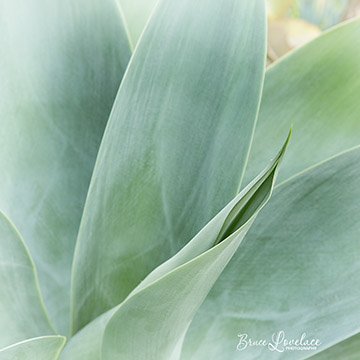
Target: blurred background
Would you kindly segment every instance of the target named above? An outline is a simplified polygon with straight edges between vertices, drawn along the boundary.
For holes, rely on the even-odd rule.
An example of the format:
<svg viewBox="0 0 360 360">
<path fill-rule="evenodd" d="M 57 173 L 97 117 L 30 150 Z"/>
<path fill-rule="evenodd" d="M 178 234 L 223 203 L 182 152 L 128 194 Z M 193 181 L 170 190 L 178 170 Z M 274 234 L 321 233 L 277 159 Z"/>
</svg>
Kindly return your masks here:
<svg viewBox="0 0 360 360">
<path fill-rule="evenodd" d="M 268 20 L 268 41 L 267 66 L 276 61 L 289 51 L 309 41 L 318 36 L 324 31 L 344 21 L 360 15 L 360 0 L 267 0 Z"/>
</svg>

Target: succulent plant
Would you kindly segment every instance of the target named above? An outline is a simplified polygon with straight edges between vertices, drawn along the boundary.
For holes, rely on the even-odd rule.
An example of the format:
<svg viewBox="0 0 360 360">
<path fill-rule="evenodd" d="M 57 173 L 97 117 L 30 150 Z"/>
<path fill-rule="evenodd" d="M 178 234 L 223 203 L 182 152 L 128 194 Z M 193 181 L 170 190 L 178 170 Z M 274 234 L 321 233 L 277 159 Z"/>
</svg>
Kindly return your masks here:
<svg viewBox="0 0 360 360">
<path fill-rule="evenodd" d="M 124 360 L 285 359 L 355 359 L 359 357 L 360 283 L 359 241 L 360 167 L 360 20 L 353 20 L 333 28 L 265 69 L 266 47 L 265 5 L 263 0 L 107 0 L 1 1 L 0 28 L 0 120 L 1 126 L 0 181 L 0 359 L 51 360 Z M 294 130 L 289 143 L 291 123 Z"/>
</svg>

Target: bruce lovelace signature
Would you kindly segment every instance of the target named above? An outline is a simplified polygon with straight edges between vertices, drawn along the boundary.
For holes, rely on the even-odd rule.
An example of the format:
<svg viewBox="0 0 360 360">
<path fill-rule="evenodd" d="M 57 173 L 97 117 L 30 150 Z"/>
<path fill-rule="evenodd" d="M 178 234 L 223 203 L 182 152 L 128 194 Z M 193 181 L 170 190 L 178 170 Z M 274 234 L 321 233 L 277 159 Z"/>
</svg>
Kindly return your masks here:
<svg viewBox="0 0 360 360">
<path fill-rule="evenodd" d="M 239 342 L 237 346 L 237 350 L 242 351 L 250 347 L 267 347 L 271 351 L 276 351 L 281 353 L 287 350 L 293 351 L 296 350 L 316 350 L 321 344 L 320 340 L 316 338 L 307 338 L 305 331 L 300 338 L 293 338 L 289 339 L 285 337 L 285 332 L 282 330 L 277 333 L 273 333 L 270 341 L 265 339 L 261 339 L 255 340 L 250 338 L 247 333 L 238 334 Z"/>
</svg>

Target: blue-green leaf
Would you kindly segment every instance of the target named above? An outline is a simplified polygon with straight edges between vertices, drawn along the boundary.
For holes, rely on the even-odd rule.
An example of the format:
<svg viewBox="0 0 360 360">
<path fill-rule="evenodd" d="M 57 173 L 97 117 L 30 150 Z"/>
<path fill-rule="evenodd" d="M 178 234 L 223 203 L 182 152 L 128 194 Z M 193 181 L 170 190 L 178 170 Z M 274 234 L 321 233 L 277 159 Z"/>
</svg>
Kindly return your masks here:
<svg viewBox="0 0 360 360">
<path fill-rule="evenodd" d="M 286 134 L 290 125 L 294 125 L 292 142 L 282 168 L 279 181 L 286 179 L 302 170 L 336 154 L 359 144 L 360 134 L 360 123 L 359 119 L 360 107 L 359 95 L 360 91 L 360 18 L 336 27 L 272 65 L 266 72 L 264 90 L 253 143 L 246 172 L 244 184 L 250 181 L 253 177 L 267 162 L 265 148 L 269 151 L 276 151 L 276 145 Z"/>
<path fill-rule="evenodd" d="M 278 155 L 265 170 L 261 173 L 216 216 L 180 251 L 173 257 L 150 273 L 145 279 L 127 298 L 124 302 L 92 321 L 75 335 L 70 341 L 61 356 L 62 360 L 79 360 L 85 358 L 91 360 L 124 358 L 129 359 L 163 360 L 179 358 L 183 339 L 190 323 L 198 308 L 225 267 L 250 228 L 259 212 L 268 201 L 276 178 L 279 164 L 284 154 L 288 142 L 288 138 Z M 236 211 L 238 221 L 232 232 L 225 238 L 219 238 L 223 228 L 232 222 Z"/>
<path fill-rule="evenodd" d="M 183 352 L 183 359 L 199 360 L 213 358 L 232 359 L 241 355 L 249 359 L 264 358 L 269 359 L 282 359 L 285 355 L 262 346 L 249 347 L 240 353 L 236 348 L 239 334 L 246 334 L 253 340 L 265 339 L 271 341 L 272 335 L 284 331 L 287 339 L 299 339 L 304 332 L 308 338 L 320 339 L 321 344 L 316 349 L 307 351 L 285 351 L 286 359 L 301 359 L 322 350 L 359 331 L 360 313 L 359 303 L 360 293 L 360 264 L 358 260 L 360 249 L 359 234 L 360 228 L 358 220 L 360 191 L 359 183 L 360 171 L 360 146 L 357 147 L 305 171 L 275 188 L 271 201 L 258 217 L 256 226 L 251 228 L 245 241 L 216 284 L 196 316 L 186 337 Z"/>
<path fill-rule="evenodd" d="M 179 250 L 227 203 L 236 195 L 246 162 L 258 108 L 263 78 L 265 51 L 265 23 L 264 4 L 262 0 L 251 1 L 183 0 L 165 0 L 159 4 L 134 53 L 126 75 L 120 88 L 100 150 L 92 180 L 79 234 L 73 269 L 72 296 L 73 332 L 77 331 L 97 316 L 121 302 L 148 273 Z"/>
<path fill-rule="evenodd" d="M 47 315 L 40 292 L 34 264 L 26 247 L 20 235 L 8 218 L 0 212 L 0 349 L 20 341 L 33 337 L 44 335 L 50 335 L 55 333 Z"/>
<path fill-rule="evenodd" d="M 65 342 L 65 338 L 61 336 L 44 336 L 42 337 L 34 338 L 23 341 L 12 345 L 4 349 L 0 350 L 0 360 L 57 360 L 60 352 Z"/>
<path fill-rule="evenodd" d="M 69 330 L 70 276 L 74 248 L 82 211 L 99 144 L 124 70 L 130 55 L 130 49 L 115 0 L 32 0 L 1 1 L 0 30 L 0 116 L 1 120 L 0 133 L 1 142 L 0 161 L 0 208 L 6 212 L 17 225 L 27 244 L 38 268 L 40 285 L 51 317 L 57 329 L 66 334 Z"/>
</svg>

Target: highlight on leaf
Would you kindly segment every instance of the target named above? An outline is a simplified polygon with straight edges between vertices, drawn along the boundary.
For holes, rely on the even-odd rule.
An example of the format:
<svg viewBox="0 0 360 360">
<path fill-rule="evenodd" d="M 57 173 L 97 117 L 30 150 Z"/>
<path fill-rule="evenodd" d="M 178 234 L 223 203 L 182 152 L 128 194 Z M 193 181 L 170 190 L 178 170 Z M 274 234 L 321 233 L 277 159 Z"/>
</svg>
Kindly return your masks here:
<svg viewBox="0 0 360 360">
<path fill-rule="evenodd" d="M 326 31 L 318 12 L 315 18 L 322 31 L 304 22 L 314 7 L 328 9 L 330 1 L 271 0 L 267 28 L 265 0 L 35 0 L 2 1 L 0 20 L 0 215 L 0 360 L 195 360 L 248 358 L 276 360 L 280 355 L 264 346 L 248 346 L 242 354 L 236 344 L 238 332 L 247 333 L 250 339 L 269 339 L 278 330 L 295 340 L 305 333 L 322 343 L 304 352 L 285 349 L 281 357 L 335 360 L 360 358 L 359 341 L 360 305 L 359 221 L 360 135 L 360 19 L 349 20 Z M 343 4 L 343 21 L 355 4 Z M 276 61 L 266 69 L 266 55 Z M 279 62 L 276 55 L 289 50 Z"/>
<path fill-rule="evenodd" d="M 265 172 L 269 174 L 265 179 L 260 178 L 239 201 L 230 212 L 225 220 L 221 230 L 216 241 L 217 244 L 222 241 L 236 231 L 252 217 L 255 211 L 265 205 L 270 195 L 269 188 L 272 188 L 276 178 L 276 173 L 277 167 L 281 160 L 287 147 L 290 137 L 292 129 L 292 125 L 291 127 L 288 136 L 283 147 L 275 158 L 268 170 Z"/>
<path fill-rule="evenodd" d="M 258 213 L 265 204 L 269 200 L 279 166 L 287 148 L 290 132 L 284 145 L 278 154 L 264 170 L 216 216 L 179 252 L 148 275 L 129 295 L 123 302 L 91 322 L 76 334 L 70 341 L 60 360 L 81 360 L 82 343 L 92 343 L 91 350 L 87 350 L 87 357 L 92 360 L 91 354 L 102 354 L 103 359 L 129 358 L 166 360 L 179 358 L 181 350 L 181 341 L 184 337 L 187 329 L 198 308 L 204 300 L 213 285 L 232 257 L 252 225 Z M 250 199 L 257 205 L 252 207 L 252 213 L 246 212 L 250 217 L 225 239 L 221 243 L 216 243 L 217 234 L 235 207 L 239 211 L 239 203 L 246 206 L 246 200 Z M 139 339 L 148 344 L 146 353 L 141 347 L 135 346 Z M 147 318 L 148 327 L 144 330 L 142 318 Z M 156 340 L 167 337 L 165 342 Z M 133 314 L 142 314 L 134 318 Z"/>
</svg>

